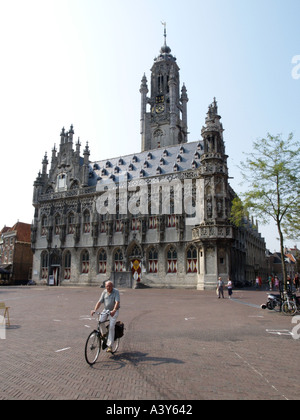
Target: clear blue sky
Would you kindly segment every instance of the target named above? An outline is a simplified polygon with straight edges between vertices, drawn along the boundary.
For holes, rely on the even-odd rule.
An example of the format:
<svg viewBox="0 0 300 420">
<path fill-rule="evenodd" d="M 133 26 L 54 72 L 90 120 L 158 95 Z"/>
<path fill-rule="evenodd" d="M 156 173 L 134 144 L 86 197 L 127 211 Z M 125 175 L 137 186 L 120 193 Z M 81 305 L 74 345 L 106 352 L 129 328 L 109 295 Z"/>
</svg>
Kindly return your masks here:
<svg viewBox="0 0 300 420">
<path fill-rule="evenodd" d="M 168 43 L 181 69 L 181 82 L 186 84 L 190 101 L 188 105 L 189 141 L 199 140 L 209 103 L 216 97 L 225 130 L 224 134 L 232 187 L 238 192 L 242 190 L 237 166 L 251 148 L 253 141 L 270 133 L 287 135 L 292 131 L 299 140 L 300 132 L 300 79 L 292 78 L 292 58 L 300 54 L 300 4 L 297 0 L 154 0 L 0 0 L 1 65 L 0 70 L 0 128 L 2 148 L 0 170 L 2 204 L 0 225 L 12 225 L 18 220 L 31 223 L 33 216 L 32 197 L 33 185 L 46 150 L 50 156 L 54 143 L 59 144 L 61 127 L 74 125 L 76 140 L 79 136 L 83 147 L 89 141 L 92 161 L 140 151 L 139 119 L 140 115 L 140 84 L 144 71 L 149 80 L 151 66 L 163 42 L 163 28 L 161 21 L 167 21 Z M 274 228 L 259 227 L 271 251 L 279 249 Z"/>
</svg>

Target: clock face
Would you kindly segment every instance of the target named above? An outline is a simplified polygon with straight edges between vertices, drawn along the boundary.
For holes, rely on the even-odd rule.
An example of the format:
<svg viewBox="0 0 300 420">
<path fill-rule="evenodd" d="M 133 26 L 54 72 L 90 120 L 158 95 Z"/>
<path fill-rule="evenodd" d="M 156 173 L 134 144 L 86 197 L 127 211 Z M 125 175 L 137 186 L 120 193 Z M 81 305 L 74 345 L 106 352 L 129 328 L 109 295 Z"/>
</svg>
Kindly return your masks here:
<svg viewBox="0 0 300 420">
<path fill-rule="evenodd" d="M 159 114 L 163 112 L 165 108 L 163 104 L 159 104 L 161 105 L 157 105 L 155 109 L 156 113 Z"/>
</svg>

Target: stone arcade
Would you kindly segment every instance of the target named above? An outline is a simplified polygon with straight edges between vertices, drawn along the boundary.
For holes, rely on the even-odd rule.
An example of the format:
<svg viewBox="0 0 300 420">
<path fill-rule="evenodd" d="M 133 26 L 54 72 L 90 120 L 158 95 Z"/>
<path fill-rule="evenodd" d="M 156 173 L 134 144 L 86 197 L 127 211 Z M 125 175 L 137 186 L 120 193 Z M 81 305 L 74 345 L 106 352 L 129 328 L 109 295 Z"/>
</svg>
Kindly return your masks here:
<svg viewBox="0 0 300 420">
<path fill-rule="evenodd" d="M 53 148 L 50 166 L 46 154 L 42 162 L 42 169 L 34 183 L 33 204 L 35 211 L 32 225 L 33 279 L 36 283 L 70 285 L 102 285 L 105 280 L 111 279 L 119 286 L 135 287 L 138 283 L 154 287 L 196 288 L 201 290 L 215 287 L 218 275 L 226 280 L 229 275 L 234 282 L 253 281 L 256 274 L 263 274 L 265 262 L 265 243 L 255 226 L 248 221 L 239 229 L 229 223 L 231 203 L 235 194 L 230 186 L 221 120 L 215 98 L 209 108 L 201 133 L 202 141 L 188 142 L 187 109 L 188 98 L 185 84 L 180 91 L 179 67 L 167 44 L 165 32 L 165 42 L 151 69 L 151 96 L 145 74 L 140 87 L 141 101 L 141 152 L 107 160 L 90 161 L 90 151 L 87 143 L 81 157 L 79 140 L 74 144 L 74 127 L 61 131 L 59 149 Z"/>
</svg>

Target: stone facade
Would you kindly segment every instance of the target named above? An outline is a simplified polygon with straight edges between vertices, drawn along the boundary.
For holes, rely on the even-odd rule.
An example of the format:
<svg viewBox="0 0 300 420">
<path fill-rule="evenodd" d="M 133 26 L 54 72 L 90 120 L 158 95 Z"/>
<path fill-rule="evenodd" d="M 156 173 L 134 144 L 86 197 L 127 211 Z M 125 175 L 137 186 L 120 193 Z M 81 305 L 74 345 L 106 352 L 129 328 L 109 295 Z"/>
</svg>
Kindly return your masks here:
<svg viewBox="0 0 300 420">
<path fill-rule="evenodd" d="M 36 283 L 101 285 L 106 279 L 112 279 L 116 284 L 131 287 L 140 284 L 156 287 L 196 288 L 202 289 L 215 287 L 218 275 L 226 280 L 229 275 L 234 281 L 245 282 L 249 271 L 258 272 L 263 270 L 265 243 L 253 225 L 237 229 L 229 223 L 231 203 L 235 194 L 228 182 L 227 156 L 225 152 L 222 127 L 216 100 L 210 105 L 202 132 L 202 141 L 187 142 L 187 90 L 183 84 L 180 96 L 179 67 L 165 42 L 151 70 L 151 92 L 149 98 L 147 80 L 144 74 L 141 86 L 141 152 L 107 160 L 90 161 L 90 151 L 87 143 L 81 157 L 79 140 L 74 146 L 74 130 L 72 125 L 67 133 L 64 128 L 61 133 L 59 150 L 53 149 L 50 167 L 46 154 L 42 162 L 42 170 L 34 183 L 33 203 L 35 211 L 32 227 L 33 279 Z M 255 266 L 248 257 L 246 245 L 249 241 L 254 244 Z"/>
</svg>

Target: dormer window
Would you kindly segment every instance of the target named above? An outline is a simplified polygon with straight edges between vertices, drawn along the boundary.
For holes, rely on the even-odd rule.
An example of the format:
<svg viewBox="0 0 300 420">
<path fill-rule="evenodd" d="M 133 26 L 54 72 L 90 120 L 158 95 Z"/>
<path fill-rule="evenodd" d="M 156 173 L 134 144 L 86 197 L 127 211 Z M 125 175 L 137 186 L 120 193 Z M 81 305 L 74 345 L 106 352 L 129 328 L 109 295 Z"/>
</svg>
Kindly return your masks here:
<svg viewBox="0 0 300 420">
<path fill-rule="evenodd" d="M 61 173 L 63 174 L 58 175 L 57 180 L 57 191 L 65 191 L 67 188 L 66 178 L 66 174 L 65 173 Z"/>
</svg>

